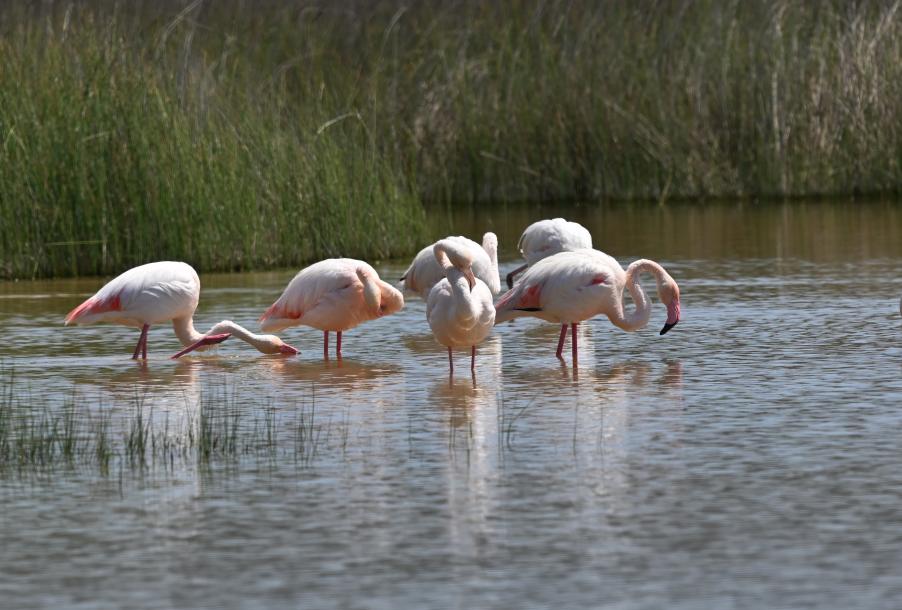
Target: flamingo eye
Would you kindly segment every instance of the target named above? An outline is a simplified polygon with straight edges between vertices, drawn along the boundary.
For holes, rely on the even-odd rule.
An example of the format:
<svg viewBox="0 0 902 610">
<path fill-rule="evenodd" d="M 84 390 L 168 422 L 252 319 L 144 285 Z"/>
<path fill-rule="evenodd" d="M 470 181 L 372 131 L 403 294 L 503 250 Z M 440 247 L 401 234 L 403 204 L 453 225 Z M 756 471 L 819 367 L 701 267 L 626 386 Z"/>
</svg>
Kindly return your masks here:
<svg viewBox="0 0 902 610">
<path fill-rule="evenodd" d="M 607 279 L 606 276 L 602 275 L 598 275 L 594 277 L 593 278 L 589 285 L 597 285 L 606 283 Z"/>
</svg>

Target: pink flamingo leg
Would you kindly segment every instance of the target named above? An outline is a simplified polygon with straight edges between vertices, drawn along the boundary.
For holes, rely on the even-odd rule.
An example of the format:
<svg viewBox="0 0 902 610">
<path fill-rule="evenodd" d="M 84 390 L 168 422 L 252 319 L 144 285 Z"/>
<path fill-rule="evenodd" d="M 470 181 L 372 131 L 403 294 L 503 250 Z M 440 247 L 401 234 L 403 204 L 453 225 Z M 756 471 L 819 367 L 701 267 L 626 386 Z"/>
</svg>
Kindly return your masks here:
<svg viewBox="0 0 902 610">
<path fill-rule="evenodd" d="M 452 348 L 448 347 L 449 372 L 450 375 L 453 375 L 453 365 Z"/>
<path fill-rule="evenodd" d="M 337 359 L 341 359 L 342 355 L 341 353 L 342 339 L 342 331 L 337 331 L 336 352 Z"/>
<path fill-rule="evenodd" d="M 146 345 L 147 335 L 149 328 L 149 324 L 144 324 L 142 328 L 141 334 L 137 343 L 133 354 L 132 359 L 137 360 L 142 351 L 142 346 L 144 353 L 144 359 L 146 359 Z"/>
<path fill-rule="evenodd" d="M 471 372 L 475 373 L 475 363 L 476 347 L 475 345 L 471 347 Z"/>
<path fill-rule="evenodd" d="M 578 358 L 577 343 L 577 327 L 578 323 L 572 323 L 571 326 L 572 348 L 572 358 L 573 366 L 575 367 L 577 363 Z"/>
<path fill-rule="evenodd" d="M 324 343 L 323 352 L 324 360 L 328 360 L 329 358 L 328 346 L 329 336 L 329 331 L 324 331 Z"/>
<path fill-rule="evenodd" d="M 562 323 L 562 326 L 558 344 L 556 354 L 556 358 L 562 359 L 562 352 L 567 330 L 567 325 Z"/>
<path fill-rule="evenodd" d="M 142 359 L 146 360 L 147 358 L 147 349 L 148 335 L 146 332 L 143 337 L 142 348 Z M 149 331 L 149 326 L 148 329 Z"/>
</svg>

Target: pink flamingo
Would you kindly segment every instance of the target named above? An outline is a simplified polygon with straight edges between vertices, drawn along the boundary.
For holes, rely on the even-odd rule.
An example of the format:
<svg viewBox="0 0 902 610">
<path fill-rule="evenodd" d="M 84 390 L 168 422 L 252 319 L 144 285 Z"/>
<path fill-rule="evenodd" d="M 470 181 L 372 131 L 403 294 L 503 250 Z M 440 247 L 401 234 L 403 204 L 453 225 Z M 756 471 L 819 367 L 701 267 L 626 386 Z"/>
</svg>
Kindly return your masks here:
<svg viewBox="0 0 902 610">
<path fill-rule="evenodd" d="M 227 339 L 233 335 L 246 341 L 263 353 L 294 355 L 299 351 L 272 335 L 256 335 L 230 321 L 220 322 L 203 335 L 194 329 L 193 316 L 199 300 L 200 282 L 196 272 L 190 265 L 182 262 L 163 261 L 142 265 L 128 270 L 106 284 L 93 296 L 71 311 L 65 319 L 65 325 L 86 324 L 109 322 L 141 328 L 141 334 L 131 359 L 147 358 L 147 337 L 150 326 L 171 320 L 176 336 L 186 349 L 178 353 L 175 357 L 196 349 L 206 349 Z"/>
<path fill-rule="evenodd" d="M 483 281 L 491 291 L 493 295 L 497 295 L 501 288 L 497 257 L 498 240 L 496 235 L 490 231 L 483 235 L 483 242 L 481 246 L 475 242 L 463 236 L 450 236 L 441 241 L 453 242 L 466 249 L 472 261 L 471 267 L 475 276 Z M 445 277 L 445 271 L 440 265 L 433 250 L 435 244 L 425 247 L 418 253 L 402 277 L 401 281 L 404 289 L 419 295 L 422 299 L 426 300 L 433 286 Z"/>
<path fill-rule="evenodd" d="M 367 263 L 355 259 L 341 258 L 320 261 L 300 271 L 290 282 L 280 297 L 260 318 L 263 331 L 277 331 L 291 326 L 304 325 L 324 331 L 324 358 L 328 359 L 328 331 L 337 331 L 336 356 L 341 359 L 342 332 L 355 327 L 361 323 L 394 313 L 402 309 L 404 302 L 403 295 L 395 288 L 380 279 L 376 271 Z"/>
<path fill-rule="evenodd" d="M 592 237 L 588 230 L 576 222 L 567 221 L 562 218 L 556 218 L 537 221 L 527 227 L 523 232 L 518 243 L 518 249 L 527 262 L 506 275 L 506 281 L 509 289 L 513 287 L 513 280 L 514 276 L 524 271 L 530 266 L 547 257 L 560 252 L 592 248 Z"/>
<path fill-rule="evenodd" d="M 473 260 L 471 250 L 458 241 L 447 239 L 438 241 L 433 247 L 434 256 L 447 276 L 432 287 L 427 300 L 427 320 L 438 342 L 447 347 L 450 371 L 453 375 L 452 347 L 471 347 L 471 371 L 475 373 L 475 360 L 476 346 L 490 334 L 495 320 L 495 311 L 492 301 L 492 294 L 485 282 L 475 276 L 472 268 Z"/>
<path fill-rule="evenodd" d="M 527 270 L 513 289 L 507 292 L 496 305 L 496 324 L 522 316 L 533 316 L 562 325 L 556 355 L 561 358 L 568 323 L 572 332 L 572 357 L 575 364 L 577 357 L 577 324 L 599 314 L 605 314 L 615 326 L 630 332 L 643 328 L 648 322 L 650 315 L 650 304 L 638 280 L 640 272 L 648 272 L 656 278 L 658 296 L 667 309 L 666 323 L 660 332 L 662 336 L 680 321 L 680 291 L 675 281 L 657 262 L 644 259 L 633 261 L 625 271 L 615 259 L 597 250 L 583 249 L 570 252 L 562 252 L 541 260 Z M 635 303 L 635 309 L 630 313 L 624 312 L 623 293 L 626 287 Z"/>
</svg>

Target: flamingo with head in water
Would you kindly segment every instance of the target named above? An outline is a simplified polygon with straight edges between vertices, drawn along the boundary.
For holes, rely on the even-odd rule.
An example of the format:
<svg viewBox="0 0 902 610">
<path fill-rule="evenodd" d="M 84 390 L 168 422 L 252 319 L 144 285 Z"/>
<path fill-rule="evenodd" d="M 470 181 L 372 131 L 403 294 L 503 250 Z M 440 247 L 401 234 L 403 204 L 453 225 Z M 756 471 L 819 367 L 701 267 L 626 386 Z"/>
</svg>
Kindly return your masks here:
<svg viewBox="0 0 902 610">
<path fill-rule="evenodd" d="M 558 218 L 537 221 L 527 227 L 523 232 L 518 243 L 518 248 L 526 263 L 507 274 L 506 281 L 509 289 L 513 287 L 513 280 L 514 276 L 524 271 L 530 266 L 547 257 L 561 252 L 581 249 L 592 248 L 592 237 L 588 230 L 578 223 Z"/>
<path fill-rule="evenodd" d="M 523 316 L 532 316 L 562 325 L 556 355 L 561 358 L 567 327 L 571 326 L 573 362 L 577 360 L 577 341 L 576 328 L 579 323 L 599 314 L 605 314 L 615 326 L 627 331 L 642 329 L 649 321 L 651 306 L 639 282 L 639 274 L 646 271 L 655 277 L 659 299 L 667 307 L 667 320 L 659 334 L 664 335 L 680 321 L 680 293 L 678 285 L 662 266 L 651 260 L 642 259 L 631 263 L 625 271 L 616 260 L 604 253 L 589 248 L 570 252 L 562 252 L 541 260 L 527 270 L 513 289 L 504 294 L 496 305 L 496 323 Z M 628 290 L 635 305 L 633 312 L 627 312 L 624 303 L 624 289 Z"/>
<path fill-rule="evenodd" d="M 196 272 L 190 265 L 182 262 L 163 261 L 142 265 L 128 270 L 106 284 L 93 296 L 71 311 L 65 319 L 65 325 L 90 324 L 100 322 L 110 322 L 141 328 L 141 334 L 133 354 L 132 359 L 147 358 L 147 337 L 150 326 L 171 320 L 175 333 L 185 349 L 178 353 L 175 357 L 196 349 L 206 349 L 227 339 L 233 335 L 245 341 L 263 353 L 294 355 L 299 351 L 272 335 L 257 335 L 230 321 L 221 322 L 202 335 L 193 325 L 193 315 L 199 300 L 200 282 Z"/>
<path fill-rule="evenodd" d="M 403 295 L 397 289 L 380 279 L 376 271 L 367 263 L 355 259 L 342 258 L 322 260 L 300 271 L 290 282 L 276 302 L 260 317 L 261 327 L 264 331 L 277 331 L 291 326 L 306 325 L 324 331 L 324 358 L 328 359 L 328 331 L 336 331 L 336 357 L 341 358 L 342 333 L 364 322 L 397 312 L 404 307 Z"/>
<path fill-rule="evenodd" d="M 427 320 L 438 342 L 447 347 L 450 371 L 453 375 L 452 347 L 471 347 L 471 371 L 475 372 L 475 361 L 476 345 L 484 340 L 491 332 L 495 319 L 495 311 L 492 301 L 492 294 L 485 282 L 475 276 L 472 267 L 473 259 L 469 248 L 454 240 L 447 239 L 438 241 L 433 247 L 434 257 L 447 276 L 434 285 L 427 298 Z"/>
<path fill-rule="evenodd" d="M 486 232 L 481 245 L 463 236 L 450 236 L 441 241 L 456 243 L 457 247 L 465 250 L 472 261 L 471 266 L 474 275 L 485 283 L 493 295 L 499 294 L 501 288 L 497 257 L 498 240 L 494 233 Z M 416 256 L 401 279 L 404 290 L 415 293 L 426 300 L 433 286 L 445 278 L 445 271 L 437 260 L 433 249 L 435 244 L 423 248 Z"/>
</svg>

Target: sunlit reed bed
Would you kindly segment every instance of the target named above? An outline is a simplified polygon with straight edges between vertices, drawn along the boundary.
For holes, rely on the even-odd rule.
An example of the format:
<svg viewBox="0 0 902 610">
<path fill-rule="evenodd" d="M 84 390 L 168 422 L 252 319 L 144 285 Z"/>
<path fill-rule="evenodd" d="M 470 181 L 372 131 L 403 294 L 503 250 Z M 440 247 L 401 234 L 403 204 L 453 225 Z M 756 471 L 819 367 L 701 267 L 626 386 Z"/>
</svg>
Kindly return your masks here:
<svg viewBox="0 0 902 610">
<path fill-rule="evenodd" d="M 526 200 L 803 196 L 898 193 L 902 184 L 900 141 L 902 94 L 902 21 L 899 1 L 794 3 L 782 1 L 507 2 L 503 3 L 285 2 L 120 2 L 97 0 L 84 3 L 8 2 L 0 17 L 0 276 L 9 277 L 111 273 L 148 260 L 184 259 L 203 271 L 293 266 L 335 254 L 370 259 L 412 254 L 424 241 L 424 202 L 456 204 Z"/>
</svg>

